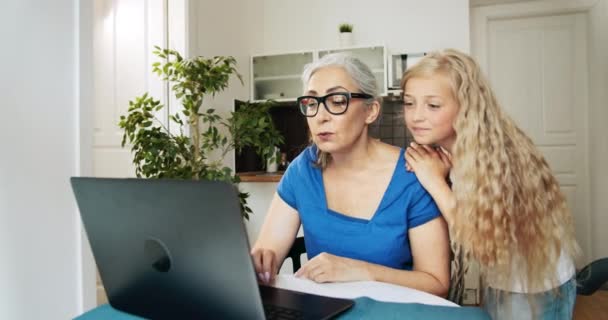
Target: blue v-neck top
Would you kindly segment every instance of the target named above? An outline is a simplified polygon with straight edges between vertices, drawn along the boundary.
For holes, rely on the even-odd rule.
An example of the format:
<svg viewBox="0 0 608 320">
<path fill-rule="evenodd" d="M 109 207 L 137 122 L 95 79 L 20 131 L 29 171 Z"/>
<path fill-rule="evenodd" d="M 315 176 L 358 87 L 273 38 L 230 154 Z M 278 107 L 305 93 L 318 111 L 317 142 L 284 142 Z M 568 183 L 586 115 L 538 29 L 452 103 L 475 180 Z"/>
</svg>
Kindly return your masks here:
<svg viewBox="0 0 608 320">
<path fill-rule="evenodd" d="M 308 258 L 311 259 L 320 253 L 325 252 L 335 255 L 369 262 L 394 268 L 411 270 L 413 262 L 408 234 L 408 230 L 421 225 L 439 216 L 440 212 L 431 197 L 421 185 L 414 174 L 405 170 L 404 149 L 401 149 L 391 180 L 376 211 L 370 220 L 351 217 L 328 208 L 321 170 L 313 166 L 316 159 L 316 148 L 313 146 L 306 149 L 290 164 L 278 185 L 277 193 L 288 205 L 298 211 L 303 227 Z"/>
</svg>

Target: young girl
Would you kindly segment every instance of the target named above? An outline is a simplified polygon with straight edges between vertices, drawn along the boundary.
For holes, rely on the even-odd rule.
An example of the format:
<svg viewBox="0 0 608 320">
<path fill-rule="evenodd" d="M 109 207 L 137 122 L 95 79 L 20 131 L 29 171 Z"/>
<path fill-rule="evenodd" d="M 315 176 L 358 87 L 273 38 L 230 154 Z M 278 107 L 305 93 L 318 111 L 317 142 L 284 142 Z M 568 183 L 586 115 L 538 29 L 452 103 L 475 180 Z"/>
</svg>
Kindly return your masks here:
<svg viewBox="0 0 608 320">
<path fill-rule="evenodd" d="M 479 67 L 471 57 L 453 49 L 428 55 L 404 74 L 401 84 L 404 94 L 404 109 L 405 121 L 415 140 L 406 151 L 406 169 L 415 172 L 420 182 L 435 200 L 450 227 L 450 235 L 454 247 L 479 264 L 482 277 L 485 281 L 484 308 L 496 319 L 571 319 L 576 294 L 573 259 L 579 251 L 574 235 L 572 219 L 563 194 L 545 159 L 531 141 L 502 110 Z"/>
</svg>

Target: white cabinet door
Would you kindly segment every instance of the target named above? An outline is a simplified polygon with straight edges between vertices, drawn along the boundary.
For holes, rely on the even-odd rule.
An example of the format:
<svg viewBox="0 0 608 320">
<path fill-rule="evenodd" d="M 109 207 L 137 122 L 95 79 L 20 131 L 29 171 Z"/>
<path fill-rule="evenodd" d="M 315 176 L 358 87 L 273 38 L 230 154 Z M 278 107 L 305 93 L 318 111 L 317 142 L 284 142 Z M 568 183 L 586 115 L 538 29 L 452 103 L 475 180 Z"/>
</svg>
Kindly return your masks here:
<svg viewBox="0 0 608 320">
<path fill-rule="evenodd" d="M 364 47 L 332 49 L 268 55 L 258 55 L 252 56 L 251 63 L 251 100 L 266 100 L 271 99 L 280 101 L 293 100 L 302 94 L 303 90 L 303 85 L 301 81 L 301 75 L 306 64 L 318 59 L 330 53 L 341 52 L 349 52 L 369 66 L 374 74 L 378 84 L 380 95 L 386 95 L 387 87 L 386 49 L 382 46 L 369 46 Z"/>
<path fill-rule="evenodd" d="M 331 53 L 346 52 L 351 54 L 366 64 L 370 68 L 374 75 L 378 86 L 380 95 L 386 95 L 387 91 L 387 84 L 386 51 L 383 46 L 369 46 L 367 47 L 344 48 L 336 49 L 322 50 L 318 52 L 318 57 L 321 58 L 326 55 Z"/>
<path fill-rule="evenodd" d="M 251 96 L 253 100 L 266 100 L 271 99 L 279 101 L 293 99 L 301 95 L 303 88 L 301 80 L 301 75 L 305 65 L 313 61 L 313 51 L 308 52 L 292 53 L 285 54 L 254 56 L 252 58 L 252 79 L 251 77 L 252 89 Z"/>
</svg>

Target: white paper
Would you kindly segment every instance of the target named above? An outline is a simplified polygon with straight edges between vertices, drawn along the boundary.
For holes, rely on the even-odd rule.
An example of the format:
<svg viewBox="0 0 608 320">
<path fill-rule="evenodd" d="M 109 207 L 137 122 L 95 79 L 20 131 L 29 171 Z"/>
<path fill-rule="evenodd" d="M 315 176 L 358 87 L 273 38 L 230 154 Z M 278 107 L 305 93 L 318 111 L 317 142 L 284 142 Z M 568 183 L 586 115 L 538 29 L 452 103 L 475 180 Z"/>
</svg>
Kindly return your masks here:
<svg viewBox="0 0 608 320">
<path fill-rule="evenodd" d="M 352 299 L 365 296 L 379 301 L 405 303 L 419 303 L 432 305 L 449 306 L 459 307 L 458 305 L 450 301 L 422 291 L 401 286 L 381 282 L 369 281 L 346 282 L 334 283 L 317 283 L 310 280 L 297 278 L 292 275 L 279 274 L 276 279 L 275 287 L 325 296 Z"/>
</svg>

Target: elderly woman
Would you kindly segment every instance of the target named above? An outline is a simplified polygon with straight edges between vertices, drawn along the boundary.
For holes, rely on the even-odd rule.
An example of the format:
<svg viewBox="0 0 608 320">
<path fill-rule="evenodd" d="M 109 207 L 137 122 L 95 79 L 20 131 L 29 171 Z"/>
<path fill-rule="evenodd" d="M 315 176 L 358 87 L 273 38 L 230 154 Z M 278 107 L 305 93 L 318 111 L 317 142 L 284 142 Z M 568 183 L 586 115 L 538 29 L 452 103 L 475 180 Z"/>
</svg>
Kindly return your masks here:
<svg viewBox="0 0 608 320">
<path fill-rule="evenodd" d="M 292 162 L 281 180 L 252 253 L 256 271 L 262 282 L 272 281 L 290 248 L 302 223 L 309 260 L 295 275 L 318 282 L 330 282 L 374 280 L 410 287 L 445 297 L 449 286 L 449 244 L 446 224 L 432 199 L 413 174 L 404 170 L 404 150 L 373 139 L 368 134 L 368 127 L 379 117 L 380 109 L 376 80 L 368 67 L 356 58 L 343 54 L 330 54 L 306 67 L 302 76 L 306 94 L 297 99 L 298 106 L 307 120 L 313 143 Z"/>
</svg>

